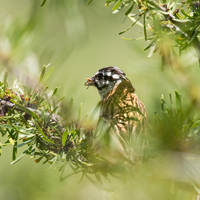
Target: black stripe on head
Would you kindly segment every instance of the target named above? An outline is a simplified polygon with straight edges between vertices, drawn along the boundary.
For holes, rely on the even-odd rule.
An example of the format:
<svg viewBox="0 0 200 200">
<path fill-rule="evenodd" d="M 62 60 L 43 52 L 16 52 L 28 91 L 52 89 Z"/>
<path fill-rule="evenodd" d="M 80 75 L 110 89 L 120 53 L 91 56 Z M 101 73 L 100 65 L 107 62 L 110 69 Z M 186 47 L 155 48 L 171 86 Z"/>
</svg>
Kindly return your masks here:
<svg viewBox="0 0 200 200">
<path fill-rule="evenodd" d="M 111 72 L 113 74 L 117 74 L 125 76 L 126 75 L 122 70 L 117 67 L 115 67 L 109 66 L 111 67 L 106 67 L 99 70 L 99 72 L 106 73 L 110 74 L 108 73 Z"/>
<path fill-rule="evenodd" d="M 116 67 L 106 67 L 101 69 L 91 78 L 94 82 L 95 86 L 99 89 L 97 90 L 102 90 L 102 89 L 107 87 L 111 88 L 114 87 L 115 84 L 117 80 L 122 79 L 126 79 L 125 74 L 123 71 Z"/>
</svg>

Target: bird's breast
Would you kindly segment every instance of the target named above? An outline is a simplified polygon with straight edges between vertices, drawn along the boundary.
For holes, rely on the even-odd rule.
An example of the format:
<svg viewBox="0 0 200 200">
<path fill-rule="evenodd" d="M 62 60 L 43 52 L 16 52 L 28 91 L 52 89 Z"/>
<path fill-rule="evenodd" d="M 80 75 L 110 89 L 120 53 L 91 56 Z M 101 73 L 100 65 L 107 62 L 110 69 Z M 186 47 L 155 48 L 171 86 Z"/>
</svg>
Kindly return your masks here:
<svg viewBox="0 0 200 200">
<path fill-rule="evenodd" d="M 138 124 L 143 123 L 143 122 L 147 116 L 146 110 L 144 104 L 140 101 L 135 93 L 131 93 L 126 90 L 121 92 L 121 95 L 112 95 L 108 97 L 110 98 L 103 99 L 101 102 L 101 111 L 100 115 L 107 121 L 108 121 L 117 126 L 121 130 L 127 130 L 130 125 L 135 128 Z"/>
</svg>

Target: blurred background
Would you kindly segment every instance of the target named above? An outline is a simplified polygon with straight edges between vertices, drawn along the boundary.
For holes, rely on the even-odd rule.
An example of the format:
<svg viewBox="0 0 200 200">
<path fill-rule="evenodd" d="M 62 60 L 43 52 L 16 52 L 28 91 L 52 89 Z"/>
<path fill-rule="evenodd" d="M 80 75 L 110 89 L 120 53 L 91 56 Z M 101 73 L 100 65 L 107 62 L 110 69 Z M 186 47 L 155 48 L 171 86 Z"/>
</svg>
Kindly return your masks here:
<svg viewBox="0 0 200 200">
<path fill-rule="evenodd" d="M 93 88 L 86 89 L 84 85 L 86 79 L 92 76 L 101 68 L 109 66 L 117 66 L 123 70 L 127 75 L 136 89 L 136 93 L 146 106 L 150 120 L 153 120 L 153 113 L 160 110 L 160 99 L 162 93 L 167 98 L 170 91 L 174 96 L 174 90 L 178 90 L 186 104 L 190 102 L 191 98 L 200 98 L 200 87 L 199 64 L 192 51 L 185 51 L 179 61 L 180 65 L 178 67 L 166 68 L 165 71 L 161 71 L 161 59 L 158 53 L 154 54 L 151 58 L 147 57 L 148 53 L 141 50 L 149 43 L 142 40 L 132 41 L 125 40 L 115 34 L 126 29 L 132 24 L 130 20 L 125 18 L 124 13 L 112 14 L 111 8 L 105 7 L 103 0 L 99 1 L 94 1 L 87 7 L 88 1 L 70 0 L 48 0 L 44 7 L 40 7 L 42 0 L 36 0 L 32 1 L 23 0 L 13 1 L 1 0 L 0 15 L 0 71 L 8 69 L 10 80 L 19 79 L 24 76 L 28 76 L 33 80 L 38 77 L 42 67 L 50 63 L 50 67 L 54 67 L 54 71 L 48 82 L 50 89 L 60 87 L 58 97 L 65 95 L 64 101 L 69 101 L 72 96 L 74 99 L 74 117 L 78 117 L 78 112 L 79 106 L 82 102 L 82 117 L 91 112 L 100 100 L 97 90 Z M 159 180 L 151 184 L 152 179 L 137 177 L 139 184 L 134 183 L 134 190 L 131 187 L 129 191 L 122 190 L 120 183 L 117 179 L 113 179 L 114 184 L 112 185 L 117 191 L 117 193 L 109 193 L 99 190 L 93 185 L 89 181 L 85 180 L 79 183 L 80 176 L 76 175 L 70 177 L 63 182 L 59 181 L 60 173 L 53 168 L 47 171 L 48 165 L 37 164 L 27 156 L 14 166 L 10 165 L 11 161 L 12 147 L 4 147 L 2 156 L 0 158 L 0 199 L 18 200 L 27 199 L 77 199 L 120 199 L 126 195 L 131 199 L 131 191 L 137 191 L 137 199 L 172 199 L 168 196 L 164 196 L 162 192 L 166 192 L 166 183 L 160 184 Z M 143 36 L 143 32 L 140 28 L 135 27 L 122 36 L 129 38 L 137 38 Z M 70 173 L 70 169 L 66 168 L 66 174 Z M 144 189 L 146 193 L 142 191 L 141 185 L 144 185 Z M 130 185 L 125 188 L 129 190 Z M 184 197 L 187 197 L 187 190 Z"/>
</svg>

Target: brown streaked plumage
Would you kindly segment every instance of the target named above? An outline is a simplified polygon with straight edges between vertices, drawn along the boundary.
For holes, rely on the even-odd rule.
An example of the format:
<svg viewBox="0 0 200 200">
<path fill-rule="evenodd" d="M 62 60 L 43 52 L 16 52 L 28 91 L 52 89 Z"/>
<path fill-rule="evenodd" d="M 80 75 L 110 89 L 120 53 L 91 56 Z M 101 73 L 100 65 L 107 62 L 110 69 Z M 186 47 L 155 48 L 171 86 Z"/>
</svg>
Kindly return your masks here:
<svg viewBox="0 0 200 200">
<path fill-rule="evenodd" d="M 99 70 L 93 77 L 89 78 L 85 84 L 87 86 L 94 86 L 97 88 L 101 98 L 100 116 L 104 119 L 109 122 L 114 129 L 112 130 L 113 136 L 123 153 L 127 155 L 127 148 L 126 146 L 130 144 L 133 136 L 137 135 L 142 132 L 145 127 L 147 120 L 147 113 L 144 105 L 139 99 L 135 93 L 135 90 L 130 81 L 125 75 L 123 71 L 116 67 L 107 67 Z"/>
</svg>

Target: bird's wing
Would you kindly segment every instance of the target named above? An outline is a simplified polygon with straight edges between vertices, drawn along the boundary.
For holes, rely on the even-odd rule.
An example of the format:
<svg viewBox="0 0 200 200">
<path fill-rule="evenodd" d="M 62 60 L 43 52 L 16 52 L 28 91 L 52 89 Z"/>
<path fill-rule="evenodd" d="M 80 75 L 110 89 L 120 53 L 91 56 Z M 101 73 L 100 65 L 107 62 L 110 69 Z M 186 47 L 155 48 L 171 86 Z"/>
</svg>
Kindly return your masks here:
<svg viewBox="0 0 200 200">
<path fill-rule="evenodd" d="M 134 162 L 136 158 L 141 157 L 143 149 L 143 140 L 141 140 L 141 135 L 144 135 L 139 133 L 144 133 L 144 131 L 147 121 L 147 113 L 144 104 L 140 101 L 135 93 L 126 93 L 122 98 L 121 97 L 119 102 L 115 108 L 115 115 L 114 115 L 112 120 L 110 120 L 113 128 L 111 133 L 114 139 L 118 145 L 121 152 L 127 157 Z"/>
<path fill-rule="evenodd" d="M 127 133 L 132 135 L 133 134 L 136 132 L 141 132 L 143 127 L 145 127 L 147 119 L 147 113 L 144 104 L 140 101 L 135 93 L 127 93 L 119 99 L 119 103 L 115 105 L 115 110 L 112 121 L 116 125 L 117 129 L 121 132 Z"/>
</svg>

